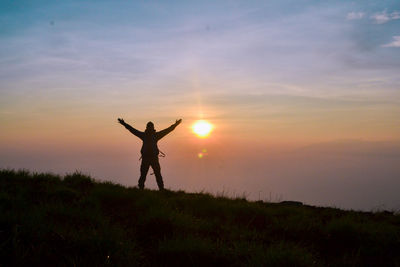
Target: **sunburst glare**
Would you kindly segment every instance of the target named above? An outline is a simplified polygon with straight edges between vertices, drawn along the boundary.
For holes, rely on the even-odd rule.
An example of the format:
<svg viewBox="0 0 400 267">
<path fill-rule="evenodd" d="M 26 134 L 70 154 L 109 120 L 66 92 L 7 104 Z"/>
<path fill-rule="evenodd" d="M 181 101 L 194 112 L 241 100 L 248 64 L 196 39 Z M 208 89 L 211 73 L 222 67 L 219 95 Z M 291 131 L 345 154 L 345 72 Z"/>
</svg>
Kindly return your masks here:
<svg viewBox="0 0 400 267">
<path fill-rule="evenodd" d="M 203 120 L 198 120 L 192 125 L 192 129 L 195 134 L 200 138 L 204 138 L 208 137 L 211 132 L 213 128 L 213 125 L 207 121 Z"/>
</svg>

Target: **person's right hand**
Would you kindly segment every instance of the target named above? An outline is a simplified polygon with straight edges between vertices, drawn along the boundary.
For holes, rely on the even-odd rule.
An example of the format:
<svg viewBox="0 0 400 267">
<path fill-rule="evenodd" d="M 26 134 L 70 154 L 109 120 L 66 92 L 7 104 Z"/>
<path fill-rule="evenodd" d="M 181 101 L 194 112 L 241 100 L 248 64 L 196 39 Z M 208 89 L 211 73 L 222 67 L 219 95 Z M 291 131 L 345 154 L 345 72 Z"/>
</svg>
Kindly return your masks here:
<svg viewBox="0 0 400 267">
<path fill-rule="evenodd" d="M 118 118 L 118 122 L 123 125 L 125 124 L 124 120 L 122 118 Z"/>
<path fill-rule="evenodd" d="M 180 124 L 182 120 L 183 119 L 178 119 L 180 120 L 176 120 L 175 124 L 176 126 Z"/>
</svg>

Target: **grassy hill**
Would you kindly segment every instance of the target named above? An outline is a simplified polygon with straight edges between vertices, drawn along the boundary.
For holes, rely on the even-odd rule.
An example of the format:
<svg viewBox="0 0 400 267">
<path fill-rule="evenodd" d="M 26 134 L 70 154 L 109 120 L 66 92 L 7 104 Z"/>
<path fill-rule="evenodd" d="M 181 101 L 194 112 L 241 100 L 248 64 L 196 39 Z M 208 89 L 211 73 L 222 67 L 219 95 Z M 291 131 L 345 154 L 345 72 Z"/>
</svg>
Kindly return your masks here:
<svg viewBox="0 0 400 267">
<path fill-rule="evenodd" d="M 0 266 L 30 265 L 75 266 L 100 266 L 104 265 L 123 266 L 187 266 L 225 265 L 236 266 L 400 266 L 400 217 L 387 212 L 368 213 L 300 205 L 259 202 L 250 202 L 243 199 L 232 199 L 204 194 L 166 191 L 162 192 L 125 187 L 107 182 L 97 182 L 87 176 L 77 173 L 62 177 L 51 174 L 34 174 L 24 171 L 0 170 Z"/>
</svg>

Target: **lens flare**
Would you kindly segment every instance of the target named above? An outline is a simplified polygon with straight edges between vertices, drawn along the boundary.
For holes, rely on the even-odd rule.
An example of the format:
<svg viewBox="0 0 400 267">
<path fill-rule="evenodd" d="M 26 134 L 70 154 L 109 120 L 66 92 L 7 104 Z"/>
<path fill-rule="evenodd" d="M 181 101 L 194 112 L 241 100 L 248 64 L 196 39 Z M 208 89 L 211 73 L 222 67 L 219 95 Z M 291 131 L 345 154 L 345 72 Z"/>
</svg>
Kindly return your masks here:
<svg viewBox="0 0 400 267">
<path fill-rule="evenodd" d="M 213 128 L 212 124 L 204 120 L 199 120 L 195 122 L 192 127 L 193 132 L 199 137 L 201 138 L 205 138 L 208 137 Z"/>
<path fill-rule="evenodd" d="M 197 154 L 199 159 L 201 159 L 206 156 L 208 155 L 207 150 L 208 149 L 202 149 L 202 151 Z"/>
</svg>

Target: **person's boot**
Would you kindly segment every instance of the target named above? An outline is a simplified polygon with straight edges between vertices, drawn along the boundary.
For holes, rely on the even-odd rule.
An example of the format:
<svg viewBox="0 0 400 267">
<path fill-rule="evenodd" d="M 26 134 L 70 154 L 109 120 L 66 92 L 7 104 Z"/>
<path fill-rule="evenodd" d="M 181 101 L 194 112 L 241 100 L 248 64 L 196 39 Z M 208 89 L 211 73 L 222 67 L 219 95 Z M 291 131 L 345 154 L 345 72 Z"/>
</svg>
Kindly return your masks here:
<svg viewBox="0 0 400 267">
<path fill-rule="evenodd" d="M 144 181 L 143 180 L 145 179 L 140 178 L 138 182 L 138 188 L 142 190 L 144 189 Z"/>
<path fill-rule="evenodd" d="M 156 177 L 157 184 L 159 188 L 159 191 L 163 191 L 164 190 L 164 186 L 163 181 L 161 176 L 157 176 L 159 177 Z"/>
</svg>

